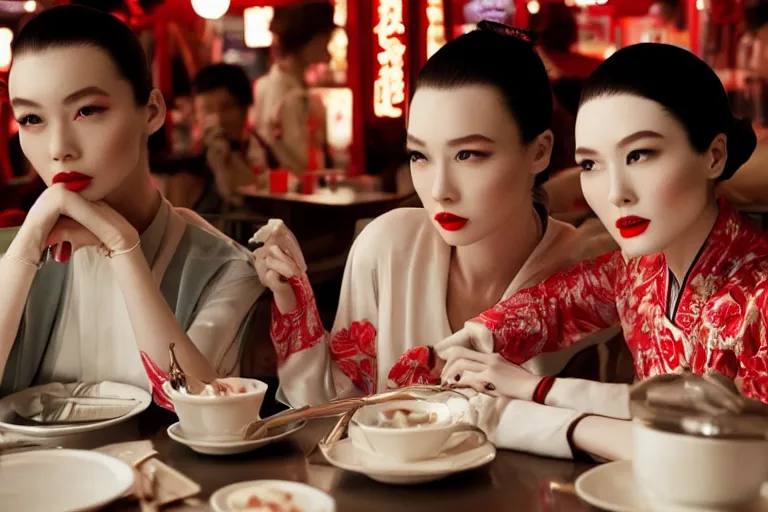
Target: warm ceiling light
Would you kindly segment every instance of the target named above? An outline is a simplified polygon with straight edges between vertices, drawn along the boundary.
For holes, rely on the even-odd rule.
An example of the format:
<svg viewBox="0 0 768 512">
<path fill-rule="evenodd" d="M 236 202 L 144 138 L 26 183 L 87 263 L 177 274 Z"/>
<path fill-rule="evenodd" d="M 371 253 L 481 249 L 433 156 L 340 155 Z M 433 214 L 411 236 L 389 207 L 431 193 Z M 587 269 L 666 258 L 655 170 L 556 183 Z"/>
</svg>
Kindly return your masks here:
<svg viewBox="0 0 768 512">
<path fill-rule="evenodd" d="M 195 13 L 204 18 L 213 20 L 221 18 L 228 11 L 230 4 L 230 0 L 191 0 L 192 6 Z"/>
<path fill-rule="evenodd" d="M 527 3 L 527 9 L 530 14 L 535 14 L 539 13 L 540 9 L 540 5 L 538 1 L 536 0 L 532 0 Z"/>
<path fill-rule="evenodd" d="M 25 2 L 24 1 L 23 7 L 26 12 L 31 13 L 36 11 L 37 9 L 37 2 L 34 0 L 29 0 Z"/>
</svg>

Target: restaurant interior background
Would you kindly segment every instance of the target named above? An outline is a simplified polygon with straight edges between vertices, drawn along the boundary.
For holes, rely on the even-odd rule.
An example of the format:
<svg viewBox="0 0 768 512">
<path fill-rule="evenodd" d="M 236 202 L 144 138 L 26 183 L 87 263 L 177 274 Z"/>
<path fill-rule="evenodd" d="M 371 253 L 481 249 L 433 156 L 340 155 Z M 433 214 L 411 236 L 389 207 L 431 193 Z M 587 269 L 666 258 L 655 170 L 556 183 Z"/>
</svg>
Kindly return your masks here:
<svg viewBox="0 0 768 512">
<path fill-rule="evenodd" d="M 307 81 L 327 107 L 328 142 L 334 168 L 345 168 L 351 176 L 362 174 L 383 175 L 403 162 L 403 135 L 410 80 L 429 56 L 446 41 L 471 29 L 479 19 L 492 19 L 519 27 L 538 28 L 540 15 L 551 3 L 564 3 L 574 11 L 578 25 L 578 39 L 572 50 L 601 60 L 620 47 L 643 41 L 662 41 L 685 46 L 709 62 L 719 73 L 730 90 L 743 92 L 733 98 L 739 110 L 757 107 L 743 99 L 749 96 L 746 63 L 738 60 L 738 45 L 748 26 L 742 11 L 754 6 L 741 4 L 741 0 L 676 0 L 655 2 L 651 0 L 334 0 L 337 29 L 330 42 L 331 63 L 314 67 L 307 74 Z M 190 80 L 204 64 L 220 61 L 242 65 L 255 82 L 269 67 L 271 35 L 268 29 L 274 6 L 301 3 L 297 0 L 74 0 L 119 14 L 139 33 L 153 62 L 155 79 L 171 108 L 165 133 L 152 142 L 157 154 L 182 155 L 194 151 Z M 52 0 L 0 0 L 0 77 L 6 73 L 11 60 L 10 47 L 14 32 L 26 17 L 46 6 L 63 2 Z M 0 113 L 0 144 L 17 130 L 6 105 Z M 13 173 L 6 154 L 0 160 L 1 179 L 10 179 Z M 761 112 L 753 111 L 751 117 L 762 118 Z"/>
</svg>

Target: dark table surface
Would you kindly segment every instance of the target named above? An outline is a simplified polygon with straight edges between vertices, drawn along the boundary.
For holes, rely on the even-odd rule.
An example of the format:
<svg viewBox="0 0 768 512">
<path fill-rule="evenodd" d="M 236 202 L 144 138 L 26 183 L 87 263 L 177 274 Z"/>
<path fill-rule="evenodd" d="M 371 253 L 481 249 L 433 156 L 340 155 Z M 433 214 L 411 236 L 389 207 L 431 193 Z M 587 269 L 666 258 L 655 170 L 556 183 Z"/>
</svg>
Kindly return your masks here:
<svg viewBox="0 0 768 512">
<path fill-rule="evenodd" d="M 335 498 L 338 512 L 410 512 L 421 511 L 464 512 L 539 511 L 586 512 L 593 510 L 568 490 L 576 477 L 592 466 L 565 461 L 543 458 L 499 449 L 495 460 L 486 467 L 454 475 L 439 481 L 413 486 L 397 486 L 380 484 L 363 475 L 347 472 L 325 464 L 310 463 L 306 456 L 336 420 L 316 420 L 287 439 L 246 454 L 230 456 L 211 456 L 198 454 L 167 437 L 166 428 L 176 418 L 170 415 L 146 413 L 139 421 L 139 438 L 152 440 L 160 460 L 182 472 L 201 485 L 200 507 L 174 507 L 168 510 L 207 510 L 208 497 L 220 488 L 236 482 L 264 479 L 278 479 L 302 482 L 327 492 Z M 552 490 L 564 486 L 564 490 Z"/>
</svg>

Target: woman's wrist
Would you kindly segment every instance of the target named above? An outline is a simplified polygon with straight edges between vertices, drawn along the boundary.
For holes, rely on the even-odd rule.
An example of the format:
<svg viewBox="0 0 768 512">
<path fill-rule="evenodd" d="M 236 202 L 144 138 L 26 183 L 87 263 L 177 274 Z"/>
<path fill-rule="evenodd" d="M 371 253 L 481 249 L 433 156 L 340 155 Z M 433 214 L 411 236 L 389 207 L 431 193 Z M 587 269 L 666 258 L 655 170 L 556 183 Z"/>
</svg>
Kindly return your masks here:
<svg viewBox="0 0 768 512">
<path fill-rule="evenodd" d="M 135 252 L 140 248 L 140 240 L 137 236 L 133 242 L 123 241 L 116 243 L 113 247 L 109 247 L 104 244 L 100 248 L 101 253 L 106 257 L 112 259 L 119 256 L 126 255 L 130 253 Z"/>
<path fill-rule="evenodd" d="M 44 239 L 36 235 L 31 229 L 26 229 L 22 226 L 5 253 L 14 257 L 32 261 L 38 263 L 41 261 L 44 251 Z"/>
<path fill-rule="evenodd" d="M 282 315 L 287 315 L 296 311 L 298 304 L 294 291 L 290 289 L 279 292 L 273 293 L 275 304 Z"/>
<path fill-rule="evenodd" d="M 553 376 L 546 376 L 538 379 L 537 383 L 533 390 L 532 394 L 530 396 L 531 400 L 537 403 L 544 405 L 546 404 L 546 399 L 555 382 L 556 378 Z"/>
</svg>

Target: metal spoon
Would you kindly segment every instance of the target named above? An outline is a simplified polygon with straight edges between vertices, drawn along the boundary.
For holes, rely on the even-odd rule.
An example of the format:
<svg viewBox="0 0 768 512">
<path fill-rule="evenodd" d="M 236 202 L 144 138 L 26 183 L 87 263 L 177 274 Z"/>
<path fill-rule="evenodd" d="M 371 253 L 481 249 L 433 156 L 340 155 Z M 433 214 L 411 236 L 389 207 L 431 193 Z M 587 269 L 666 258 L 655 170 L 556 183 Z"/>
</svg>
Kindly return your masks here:
<svg viewBox="0 0 768 512">
<path fill-rule="evenodd" d="M 169 355 L 170 361 L 169 378 L 171 386 L 177 392 L 188 395 L 194 395 L 201 394 L 205 388 L 205 383 L 191 376 L 187 376 L 183 371 L 175 355 L 174 349 L 175 343 L 169 343 Z"/>
<path fill-rule="evenodd" d="M 467 400 L 466 396 L 450 388 L 432 385 L 416 385 L 365 397 L 336 399 L 324 404 L 287 410 L 267 418 L 254 421 L 247 426 L 244 433 L 244 438 L 250 440 L 258 439 L 264 437 L 269 429 L 275 428 L 299 420 L 305 420 L 337 416 L 363 406 L 392 401 L 430 399 L 441 393 L 452 394 Z"/>
</svg>

